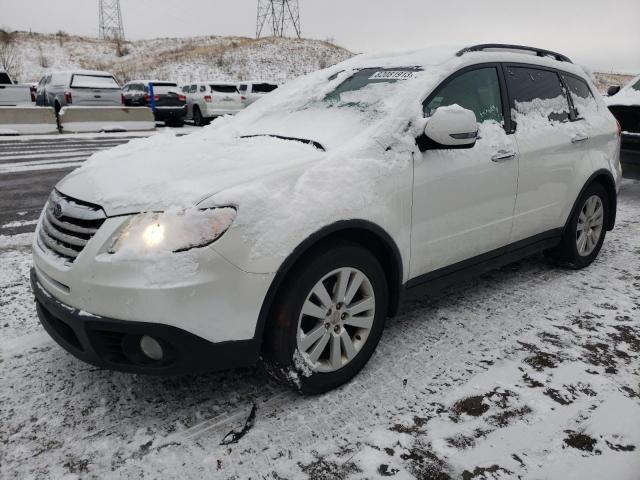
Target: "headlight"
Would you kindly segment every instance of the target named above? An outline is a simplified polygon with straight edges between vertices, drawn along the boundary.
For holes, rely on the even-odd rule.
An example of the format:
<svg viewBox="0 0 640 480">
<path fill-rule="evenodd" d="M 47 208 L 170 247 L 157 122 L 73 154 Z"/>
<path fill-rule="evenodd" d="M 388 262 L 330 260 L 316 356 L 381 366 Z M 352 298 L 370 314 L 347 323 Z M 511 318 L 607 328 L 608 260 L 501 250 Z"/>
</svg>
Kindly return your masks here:
<svg viewBox="0 0 640 480">
<path fill-rule="evenodd" d="M 171 209 L 161 213 L 142 213 L 131 218 L 124 227 L 110 249 L 109 253 L 129 254 L 136 255 L 155 252 L 178 252 L 205 246 L 213 242 L 223 234 L 232 224 L 236 216 L 236 210 L 231 207 L 216 208 L 200 210 L 195 208 L 182 210 Z"/>
</svg>

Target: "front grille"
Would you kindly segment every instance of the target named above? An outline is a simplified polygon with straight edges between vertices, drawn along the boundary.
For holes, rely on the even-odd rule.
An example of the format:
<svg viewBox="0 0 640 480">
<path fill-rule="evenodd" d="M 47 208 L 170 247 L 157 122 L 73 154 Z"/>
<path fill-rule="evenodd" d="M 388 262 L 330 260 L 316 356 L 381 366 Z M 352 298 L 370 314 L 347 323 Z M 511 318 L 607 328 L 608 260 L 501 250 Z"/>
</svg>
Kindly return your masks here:
<svg viewBox="0 0 640 480">
<path fill-rule="evenodd" d="M 84 248 L 88 242 L 98 230 L 106 218 L 101 207 L 65 196 L 54 190 L 50 196 L 41 220 L 38 236 L 38 240 L 40 247 L 63 259 L 68 263 L 72 263 Z"/>
</svg>

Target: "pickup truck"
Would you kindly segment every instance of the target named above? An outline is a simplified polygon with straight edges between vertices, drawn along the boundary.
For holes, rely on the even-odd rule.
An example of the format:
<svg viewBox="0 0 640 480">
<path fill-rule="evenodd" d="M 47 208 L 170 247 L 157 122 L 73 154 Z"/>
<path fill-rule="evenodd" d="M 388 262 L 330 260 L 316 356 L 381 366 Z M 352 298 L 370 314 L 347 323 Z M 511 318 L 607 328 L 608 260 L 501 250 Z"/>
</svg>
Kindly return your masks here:
<svg viewBox="0 0 640 480">
<path fill-rule="evenodd" d="M 0 106 L 6 106 L 29 105 L 31 104 L 31 93 L 29 85 L 16 85 L 11 79 L 6 71 L 0 69 Z"/>
</svg>

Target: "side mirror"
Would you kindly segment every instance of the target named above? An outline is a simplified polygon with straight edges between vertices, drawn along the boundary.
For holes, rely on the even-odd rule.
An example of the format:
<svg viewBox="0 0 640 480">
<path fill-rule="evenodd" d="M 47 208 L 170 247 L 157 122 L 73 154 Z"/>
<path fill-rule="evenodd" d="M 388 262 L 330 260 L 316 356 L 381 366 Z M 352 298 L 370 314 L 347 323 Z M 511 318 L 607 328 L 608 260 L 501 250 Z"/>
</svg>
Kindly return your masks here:
<svg viewBox="0 0 640 480">
<path fill-rule="evenodd" d="M 469 110 L 456 105 L 444 107 L 439 107 L 427 122 L 424 133 L 427 139 L 426 145 L 423 150 L 432 149 L 453 149 L 472 148 L 475 144 L 477 139 L 478 127 L 475 113 Z"/>
<path fill-rule="evenodd" d="M 613 86 L 609 86 L 607 91 L 607 95 L 610 96 L 612 96 L 616 94 L 621 90 L 621 86 L 617 85 Z"/>
</svg>

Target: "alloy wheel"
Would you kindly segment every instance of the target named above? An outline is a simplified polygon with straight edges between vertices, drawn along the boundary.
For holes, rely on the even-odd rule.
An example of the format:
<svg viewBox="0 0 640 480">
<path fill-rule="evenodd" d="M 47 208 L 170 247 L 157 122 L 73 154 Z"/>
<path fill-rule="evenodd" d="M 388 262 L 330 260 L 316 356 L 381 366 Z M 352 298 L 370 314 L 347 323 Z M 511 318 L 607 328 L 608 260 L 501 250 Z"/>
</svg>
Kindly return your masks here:
<svg viewBox="0 0 640 480">
<path fill-rule="evenodd" d="M 597 195 L 592 195 L 586 201 L 580 213 L 576 229 L 576 244 L 579 255 L 585 257 L 590 255 L 596 247 L 602 234 L 604 222 L 604 210 L 601 198 Z"/>
<path fill-rule="evenodd" d="M 374 323 L 376 302 L 372 284 L 365 274 L 356 268 L 343 267 L 329 273 L 316 283 L 307 296 L 298 319 L 297 346 L 307 364 L 316 372 L 335 372 L 353 360 L 365 344 Z"/>
</svg>

